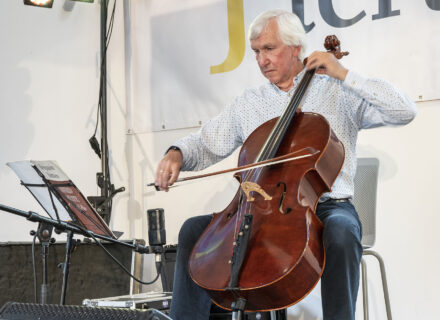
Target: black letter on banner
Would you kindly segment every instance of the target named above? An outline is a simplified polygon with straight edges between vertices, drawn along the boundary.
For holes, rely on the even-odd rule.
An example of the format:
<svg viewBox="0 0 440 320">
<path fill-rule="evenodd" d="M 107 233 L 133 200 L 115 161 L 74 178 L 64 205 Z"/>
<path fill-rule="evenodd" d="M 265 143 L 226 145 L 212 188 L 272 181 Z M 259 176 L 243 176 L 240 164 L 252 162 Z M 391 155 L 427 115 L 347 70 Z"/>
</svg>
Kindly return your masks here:
<svg viewBox="0 0 440 320">
<path fill-rule="evenodd" d="M 341 28 L 350 26 L 356 23 L 363 18 L 366 14 L 364 10 L 359 13 L 358 15 L 351 19 L 342 19 L 336 15 L 333 7 L 332 0 L 319 0 L 319 7 L 321 15 L 326 22 L 331 26 Z"/>
<path fill-rule="evenodd" d="M 307 33 L 314 28 L 315 25 L 314 22 L 306 26 L 304 20 L 304 0 L 292 0 L 292 10 L 300 19 L 303 25 L 306 32 Z"/>
<path fill-rule="evenodd" d="M 430 9 L 440 11 L 440 0 L 425 0 L 427 5 Z"/>
<path fill-rule="evenodd" d="M 392 5 L 391 4 L 391 0 L 379 0 L 379 13 L 372 16 L 372 20 L 381 19 L 393 16 L 400 15 L 400 10 L 396 10 L 392 11 L 391 9 Z"/>
</svg>

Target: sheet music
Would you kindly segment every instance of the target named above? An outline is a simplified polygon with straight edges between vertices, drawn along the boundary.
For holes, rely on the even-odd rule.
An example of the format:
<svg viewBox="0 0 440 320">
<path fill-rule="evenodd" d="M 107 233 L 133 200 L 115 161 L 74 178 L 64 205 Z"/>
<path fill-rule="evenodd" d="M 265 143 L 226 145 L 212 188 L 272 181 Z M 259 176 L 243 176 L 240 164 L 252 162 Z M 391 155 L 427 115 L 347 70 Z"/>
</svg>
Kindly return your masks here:
<svg viewBox="0 0 440 320">
<path fill-rule="evenodd" d="M 57 161 L 32 161 L 31 159 L 30 164 L 35 165 L 44 176 L 47 180 L 60 181 L 68 181 L 70 180 L 67 175 L 63 172 L 56 162 Z"/>
<path fill-rule="evenodd" d="M 49 174 L 55 176 L 59 179 L 62 177 L 63 179 L 68 180 L 67 176 L 64 174 L 55 161 L 34 161 L 24 160 L 26 161 L 21 161 L 6 163 L 16 174 L 24 184 L 44 184 L 43 178 L 39 176 L 37 172 L 32 166 L 36 165 L 43 174 Z M 35 187 L 27 186 L 29 190 L 52 219 L 57 219 L 47 187 Z M 56 197 L 52 197 L 58 213 L 60 220 L 65 221 L 71 221 L 72 219 L 64 207 Z M 52 176 L 51 179 L 55 179 Z"/>
</svg>

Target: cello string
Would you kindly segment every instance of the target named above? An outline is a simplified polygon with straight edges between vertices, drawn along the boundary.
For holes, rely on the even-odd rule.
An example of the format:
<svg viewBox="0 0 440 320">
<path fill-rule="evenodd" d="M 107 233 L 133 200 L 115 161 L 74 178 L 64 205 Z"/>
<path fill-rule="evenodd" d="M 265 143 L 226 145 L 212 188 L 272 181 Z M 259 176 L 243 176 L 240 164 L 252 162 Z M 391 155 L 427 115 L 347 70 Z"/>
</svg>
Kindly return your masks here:
<svg viewBox="0 0 440 320">
<path fill-rule="evenodd" d="M 304 93 L 307 88 L 314 73 L 312 74 L 307 72 L 301 81 L 291 100 L 277 123 L 268 138 L 264 150 L 262 150 L 261 154 L 257 161 L 267 160 L 275 150 L 274 151 L 276 142 L 275 137 L 280 135 L 281 131 L 285 130 L 290 123 L 289 118 L 293 118 L 292 114 L 296 111 L 297 107 L 301 100 Z M 244 176 L 246 181 L 253 175 L 255 170 L 249 170 L 249 173 Z"/>
<path fill-rule="evenodd" d="M 300 82 L 296 91 L 291 100 L 283 112 L 271 133 L 268 138 L 265 144 L 265 148 L 260 152 L 260 155 L 257 159 L 257 161 L 267 160 L 275 150 L 276 139 L 281 133 L 290 123 L 289 118 L 292 118 L 295 111 L 303 96 L 314 73 L 307 72 L 303 78 Z M 245 176 L 244 180 L 248 181 L 251 176 L 255 174 L 255 170 L 250 170 Z M 259 174 L 256 176 L 259 177 Z M 258 171 L 261 172 L 261 170 Z"/>
<path fill-rule="evenodd" d="M 257 157 L 256 161 L 263 161 L 275 156 L 280 143 L 282 139 L 280 136 L 284 135 L 288 127 L 291 122 L 300 103 L 315 73 L 314 69 L 306 72 L 304 76 L 301 80 L 292 98 L 272 130 L 262 149 Z M 247 198 L 243 210 L 239 210 L 238 215 L 236 215 L 235 228 L 234 234 L 236 239 L 239 231 L 238 227 L 241 223 L 244 214 L 251 214 L 252 205 Z M 241 182 L 248 181 L 255 181 L 259 179 L 263 171 L 263 168 L 256 168 L 248 171 Z M 244 193 L 241 187 L 240 190 L 239 209 L 244 197 Z"/>
<path fill-rule="evenodd" d="M 301 100 L 314 74 L 314 70 L 307 72 L 301 80 L 291 100 L 272 131 L 265 145 L 266 149 L 262 151 L 259 159 L 256 159 L 259 161 L 273 157 L 277 150 L 275 150 L 276 148 L 277 141 L 279 141 L 283 131 L 287 130 L 287 128 L 291 122 Z"/>
<path fill-rule="evenodd" d="M 287 130 L 287 127 L 291 122 L 299 104 L 313 76 L 314 72 L 307 72 L 301 80 L 298 87 L 289 103 L 286 107 L 268 138 L 260 154 L 257 158 L 257 161 L 266 160 L 274 156 L 277 142 L 282 134 L 282 132 Z M 252 179 L 254 181 L 258 180 L 262 174 L 263 168 L 257 168 L 248 171 L 245 175 L 243 181 L 248 181 Z M 237 216 L 235 233 L 237 237 L 237 231 L 238 219 L 241 223 L 243 213 L 251 214 L 252 204 L 247 200 L 243 210 L 240 210 Z M 243 192 L 241 189 L 241 200 L 243 197 Z"/>
<path fill-rule="evenodd" d="M 314 74 L 314 70 L 310 70 L 305 74 L 293 96 L 290 103 L 286 108 L 286 110 L 280 118 L 279 122 L 274 129 L 275 134 L 270 134 L 272 135 L 268 138 L 272 140 L 268 145 L 268 149 L 264 155 L 265 159 L 276 156 L 273 154 L 276 153 L 276 145 L 277 141 L 281 139 L 279 136 L 282 135 L 283 130 L 285 132 L 290 124 L 309 84 Z"/>
</svg>

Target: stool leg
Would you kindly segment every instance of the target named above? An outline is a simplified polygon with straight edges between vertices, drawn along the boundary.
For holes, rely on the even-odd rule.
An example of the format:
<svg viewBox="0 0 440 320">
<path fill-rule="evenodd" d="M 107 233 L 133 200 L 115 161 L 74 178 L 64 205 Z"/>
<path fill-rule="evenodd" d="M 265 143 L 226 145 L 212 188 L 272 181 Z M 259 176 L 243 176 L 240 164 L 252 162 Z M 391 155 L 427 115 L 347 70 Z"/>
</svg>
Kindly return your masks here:
<svg viewBox="0 0 440 320">
<path fill-rule="evenodd" d="M 368 295 L 368 291 L 367 272 L 367 266 L 365 261 L 363 257 L 361 260 L 362 280 L 363 300 L 363 302 L 364 320 L 368 320 L 369 318 L 369 312 Z"/>
<path fill-rule="evenodd" d="M 364 251 L 364 254 L 368 254 L 373 256 L 378 260 L 380 268 L 381 274 L 382 283 L 387 314 L 387 318 L 388 320 L 392 320 L 392 316 L 391 311 L 390 302 L 388 289 L 386 275 L 385 267 L 383 259 L 376 251 L 371 250 L 368 250 Z"/>
</svg>

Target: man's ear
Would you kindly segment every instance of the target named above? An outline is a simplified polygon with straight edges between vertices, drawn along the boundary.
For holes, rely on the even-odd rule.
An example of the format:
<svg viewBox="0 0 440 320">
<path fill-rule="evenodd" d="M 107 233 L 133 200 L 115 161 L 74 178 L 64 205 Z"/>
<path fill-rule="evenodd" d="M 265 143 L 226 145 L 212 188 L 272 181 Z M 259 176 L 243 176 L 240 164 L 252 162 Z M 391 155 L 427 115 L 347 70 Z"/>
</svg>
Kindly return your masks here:
<svg viewBox="0 0 440 320">
<path fill-rule="evenodd" d="M 296 46 L 292 47 L 293 49 L 293 53 L 294 57 L 298 58 L 299 60 L 299 56 L 301 51 L 302 46 L 298 45 L 300 46 Z"/>
</svg>

